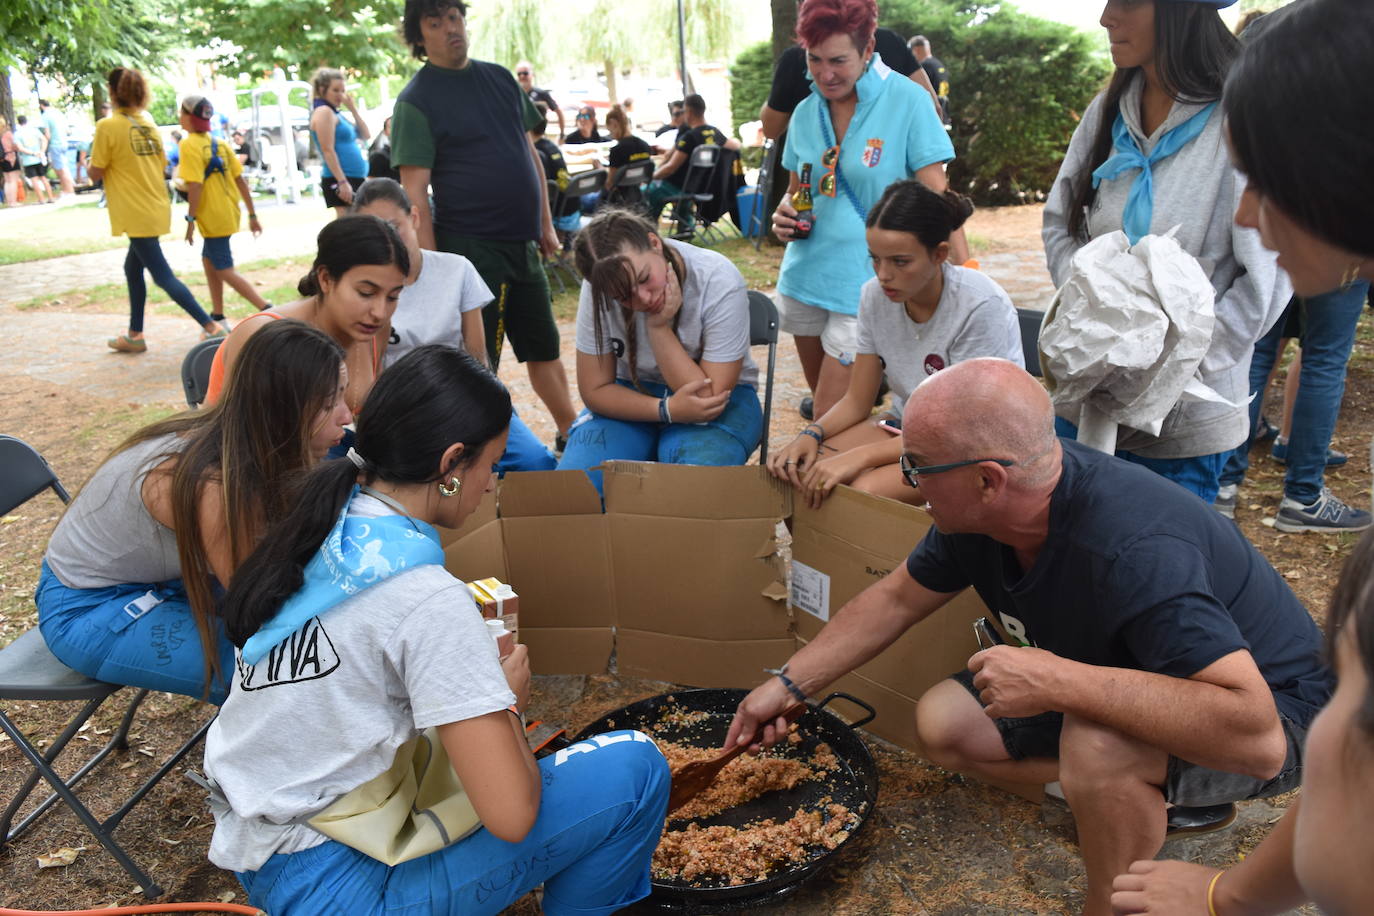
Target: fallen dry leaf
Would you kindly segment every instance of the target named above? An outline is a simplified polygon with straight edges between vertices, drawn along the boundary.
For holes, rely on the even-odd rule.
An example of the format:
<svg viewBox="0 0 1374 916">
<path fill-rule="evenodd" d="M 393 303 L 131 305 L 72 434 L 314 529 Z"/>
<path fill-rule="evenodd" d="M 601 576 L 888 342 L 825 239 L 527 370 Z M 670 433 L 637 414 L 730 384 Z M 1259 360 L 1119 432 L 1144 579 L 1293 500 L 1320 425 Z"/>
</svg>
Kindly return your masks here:
<svg viewBox="0 0 1374 916">
<path fill-rule="evenodd" d="M 39 868 L 65 867 L 73 863 L 86 847 L 63 847 L 46 855 L 40 855 L 36 857 Z"/>
<path fill-rule="evenodd" d="M 172 839 L 163 837 L 156 838 L 161 842 L 170 846 L 176 846 L 181 844 L 181 840 Z"/>
<path fill-rule="evenodd" d="M 229 890 L 220 894 L 218 897 L 219 902 L 224 903 L 232 902 L 237 896 L 237 892 Z"/>
</svg>

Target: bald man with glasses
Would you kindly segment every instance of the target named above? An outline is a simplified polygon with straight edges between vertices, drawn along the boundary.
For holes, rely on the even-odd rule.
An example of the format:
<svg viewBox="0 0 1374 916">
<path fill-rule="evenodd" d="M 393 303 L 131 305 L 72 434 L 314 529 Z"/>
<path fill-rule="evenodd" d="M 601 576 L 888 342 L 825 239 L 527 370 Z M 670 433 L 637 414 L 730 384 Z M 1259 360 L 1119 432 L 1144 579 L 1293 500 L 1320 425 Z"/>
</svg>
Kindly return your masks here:
<svg viewBox="0 0 1374 916">
<path fill-rule="evenodd" d="M 748 742 L 763 723 L 765 745 L 786 734 L 781 711 L 881 653 L 905 631 L 972 586 L 1008 637 L 1007 643 L 973 652 L 966 669 L 933 687 L 918 701 L 915 729 L 929 759 L 946 768 L 1013 783 L 1059 783 L 1075 817 L 1088 879 L 1084 914 L 1108 916 L 1112 881 L 1136 860 L 1154 858 L 1172 821 L 1188 826 L 1228 821 L 1235 801 L 1285 793 L 1300 784 L 1302 738 L 1334 688 L 1316 625 L 1281 577 L 1232 524 L 1183 488 L 1142 467 L 1055 437 L 1051 401 L 1039 382 L 1007 360 L 972 359 L 935 373 L 914 391 L 904 412 L 901 472 L 926 498 L 934 525 L 901 566 L 847 603 L 819 635 L 740 704 L 726 744 Z"/>
</svg>

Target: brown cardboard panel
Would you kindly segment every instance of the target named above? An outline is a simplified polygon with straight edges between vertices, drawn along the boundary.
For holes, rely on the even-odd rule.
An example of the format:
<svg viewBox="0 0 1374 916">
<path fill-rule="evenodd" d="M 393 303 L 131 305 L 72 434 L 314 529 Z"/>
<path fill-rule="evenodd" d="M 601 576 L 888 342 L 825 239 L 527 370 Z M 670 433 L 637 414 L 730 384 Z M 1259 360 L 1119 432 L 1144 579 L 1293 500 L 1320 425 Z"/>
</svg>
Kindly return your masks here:
<svg viewBox="0 0 1374 916">
<path fill-rule="evenodd" d="M 493 491 L 485 494 L 477 507 L 469 516 L 461 527 L 456 529 L 438 527 L 441 545 L 447 548 L 451 543 L 488 524 L 497 521 L 497 494 Z"/>
<path fill-rule="evenodd" d="M 614 642 L 614 634 L 610 628 L 558 628 L 527 627 L 522 624 L 519 635 L 520 642 L 529 647 L 531 669 L 533 674 L 600 674 L 606 671 Z"/>
<path fill-rule="evenodd" d="M 618 672 L 623 675 L 661 680 L 697 687 L 755 687 L 769 676 L 762 669 L 778 667 L 791 655 L 795 647 L 792 638 L 745 640 L 698 639 L 688 637 L 649 632 L 621 627 L 617 630 L 616 649 Z"/>
<path fill-rule="evenodd" d="M 613 514 L 608 514 L 617 610 L 621 627 L 710 639 L 783 639 L 789 635 L 790 614 L 784 605 L 763 595 L 778 579 L 771 556 L 757 557 L 761 545 L 772 539 L 776 524 L 774 518 L 713 520 Z"/>
<path fill-rule="evenodd" d="M 607 512 L 669 517 L 730 519 L 747 518 L 783 518 L 789 513 L 791 488 L 772 477 L 766 469 L 756 466 L 711 467 L 616 461 L 606 463 L 604 478 Z"/>
<path fill-rule="evenodd" d="M 812 509 L 804 503 L 796 503 L 794 510 L 794 528 L 816 528 L 828 536 L 857 547 L 889 561 L 886 565 L 889 570 L 906 556 L 924 535 L 931 523 L 930 516 L 924 510 L 893 500 L 858 491 L 848 486 L 839 486 L 819 509 Z"/>
<path fill-rule="evenodd" d="M 481 526 L 474 528 L 466 524 L 455 532 L 456 536 L 445 545 L 445 568 L 456 577 L 468 581 L 489 577 L 494 577 L 509 583 L 505 558 L 502 524 L 499 520 L 491 519 Z"/>
<path fill-rule="evenodd" d="M 605 517 L 599 513 L 592 515 L 555 515 L 502 518 L 508 574 L 505 581 L 514 587 L 521 600 L 521 625 L 539 627 L 612 627 L 616 622 L 616 596 L 613 590 Z M 579 470 L 578 474 L 585 481 L 586 475 Z"/>
<path fill-rule="evenodd" d="M 585 473 L 580 471 L 546 471 L 510 473 L 502 479 L 499 494 L 500 515 L 504 518 L 563 515 L 602 515 L 601 498 Z"/>
</svg>

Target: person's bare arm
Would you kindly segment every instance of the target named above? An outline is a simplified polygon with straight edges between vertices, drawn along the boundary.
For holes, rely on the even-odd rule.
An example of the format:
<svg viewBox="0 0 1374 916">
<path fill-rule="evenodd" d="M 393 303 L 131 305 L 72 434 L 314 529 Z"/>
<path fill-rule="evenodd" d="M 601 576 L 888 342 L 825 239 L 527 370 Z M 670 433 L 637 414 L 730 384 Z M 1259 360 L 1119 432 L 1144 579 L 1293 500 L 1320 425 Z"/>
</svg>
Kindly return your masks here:
<svg viewBox="0 0 1374 916">
<path fill-rule="evenodd" d="M 338 157 L 335 145 L 335 132 L 337 115 L 332 108 L 323 105 L 315 109 L 310 120 L 310 125 L 321 151 L 321 156 L 336 180 L 338 197 L 346 204 L 351 204 L 353 195 L 352 190 Z"/>
<path fill-rule="evenodd" d="M 343 101 L 353 116 L 356 130 L 359 139 L 365 142 L 369 140 L 371 136 L 368 126 L 356 106 L 356 102 L 351 93 L 345 93 Z"/>
<path fill-rule="evenodd" d="M 760 111 L 760 119 L 762 123 L 762 131 L 765 137 L 776 141 L 786 129 L 790 121 L 791 113 L 780 112 L 772 108 L 765 102 Z"/>
<path fill-rule="evenodd" d="M 937 92 L 932 85 L 928 76 L 922 67 L 918 66 L 909 77 L 911 81 L 925 89 L 929 95 L 938 117 L 943 123 L 943 110 L 941 106 Z"/>
<path fill-rule="evenodd" d="M 483 366 L 488 366 L 483 318 L 483 309 L 477 308 L 461 313 L 461 324 L 463 335 L 463 349 Z"/>
<path fill-rule="evenodd" d="M 816 696 L 824 687 L 878 655 L 911 627 L 947 603 L 959 593 L 936 593 L 915 582 L 904 563 L 846 603 L 817 636 L 787 661 L 787 676 L 805 695 Z M 778 678 L 771 678 L 743 699 L 731 723 L 724 747 L 747 743 L 760 725 L 765 725 L 762 745 L 770 745 L 785 736 L 787 723 L 778 718 L 795 700 Z"/>
<path fill-rule="evenodd" d="M 227 588 L 234 570 L 234 556 L 229 539 L 222 484 L 216 479 L 207 479 L 199 485 L 196 505 L 195 534 L 199 537 L 211 572 L 222 586 Z M 162 462 L 145 475 L 140 496 L 151 517 L 166 528 L 176 532 L 171 486 L 177 460 L 174 456 Z M 246 550 L 240 550 L 241 555 L 246 555 Z"/>
<path fill-rule="evenodd" d="M 610 418 L 655 423 L 660 421 L 659 399 L 616 383 L 616 359 L 611 353 L 596 355 L 578 351 L 576 365 L 578 390 L 584 404 L 593 412 Z M 723 411 L 729 397 L 729 391 L 711 395 L 708 378 L 703 377 L 675 390 L 669 401 L 670 418 L 675 422 L 699 422 L 713 418 Z"/>
<path fill-rule="evenodd" d="M 1280 772 L 1288 747 L 1270 689 L 1249 652 L 1243 649 L 1229 653 L 1186 679 L 1144 671 L 1079 663 L 1037 648 L 1000 646 L 974 654 L 968 664 L 990 717 L 1024 717 L 1051 710 L 1075 715 L 1133 737 L 1153 747 L 1205 767 L 1267 779 Z"/>
<path fill-rule="evenodd" d="M 194 217 L 198 213 L 204 185 L 200 182 L 185 182 L 185 187 L 188 203 L 188 216 Z M 188 245 L 192 245 L 196 223 L 192 220 L 186 220 L 186 226 L 185 239 Z"/>
<path fill-rule="evenodd" d="M 535 146 L 533 137 L 526 131 L 527 147 L 536 176 L 541 180 L 537 181 L 540 199 L 541 237 L 538 242 L 541 253 L 546 258 L 551 257 L 559 250 L 560 244 L 552 218 L 545 175 L 541 158 Z"/>
<path fill-rule="evenodd" d="M 257 216 L 251 189 L 241 174 L 235 177 L 235 183 L 241 197 L 248 211 L 250 230 L 255 237 L 261 235 L 262 229 Z"/>
<path fill-rule="evenodd" d="M 932 190 L 942 193 L 949 188 L 944 163 L 933 163 L 918 170 L 913 177 Z M 961 227 L 951 234 L 949 261 L 956 266 L 964 264 L 971 256 L 964 229 Z"/>
<path fill-rule="evenodd" d="M 403 188 L 417 210 L 420 224 L 417 228 L 417 239 L 421 249 L 437 250 L 434 233 L 429 196 L 429 187 L 431 175 L 431 169 L 418 166 L 400 165 L 398 170 Z"/>
<path fill-rule="evenodd" d="M 653 180 L 660 180 L 677 172 L 687 160 L 687 154 L 679 150 L 674 150 L 670 155 L 666 162 L 657 169 L 652 176 Z"/>
</svg>

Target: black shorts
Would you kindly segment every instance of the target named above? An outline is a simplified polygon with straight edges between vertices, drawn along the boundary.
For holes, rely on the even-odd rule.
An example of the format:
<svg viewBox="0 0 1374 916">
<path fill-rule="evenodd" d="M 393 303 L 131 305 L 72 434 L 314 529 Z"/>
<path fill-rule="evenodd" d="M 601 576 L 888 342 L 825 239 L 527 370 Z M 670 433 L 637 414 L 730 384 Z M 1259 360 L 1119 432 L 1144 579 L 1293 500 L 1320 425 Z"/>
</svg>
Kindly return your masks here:
<svg viewBox="0 0 1374 916">
<path fill-rule="evenodd" d="M 1205 806 L 1274 796 L 1296 789 L 1301 784 L 1303 748 L 1307 730 L 1280 714 L 1280 720 L 1287 742 L 1287 757 L 1279 774 L 1268 780 L 1206 768 L 1169 755 L 1165 783 L 1161 788 L 1167 801 L 1174 805 Z M 994 719 L 1008 755 L 1015 761 L 1037 756 L 1058 759 L 1060 734 L 1063 723 L 1063 713 L 1047 712 L 1031 717 Z M 964 687 L 986 708 L 973 682 L 974 673 L 964 670 L 950 676 Z"/>
<path fill-rule="evenodd" d="M 327 207 L 342 207 L 347 208 L 349 204 L 340 199 L 337 193 L 337 179 L 333 177 L 326 177 L 321 180 L 321 186 Z M 367 177 L 360 177 L 346 176 L 347 180 L 356 193 Z"/>
<path fill-rule="evenodd" d="M 495 298 L 483 311 L 488 356 L 494 368 L 499 362 L 503 337 L 509 337 L 518 362 L 544 362 L 560 359 L 560 334 L 552 313 L 548 281 L 536 243 L 480 239 L 457 235 L 435 228 L 436 244 L 439 250 L 463 255 L 470 260 Z"/>
<path fill-rule="evenodd" d="M 23 166 L 24 175 L 28 178 L 42 178 L 46 176 L 47 165 L 40 163 L 38 164 Z"/>
</svg>

